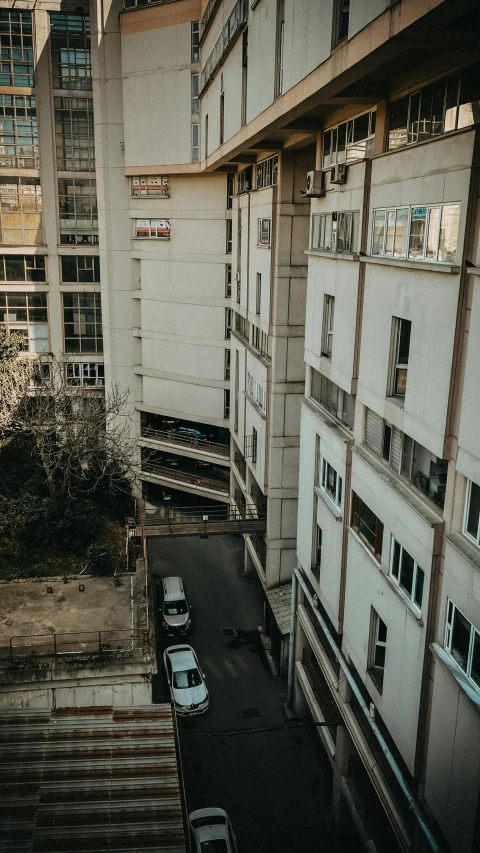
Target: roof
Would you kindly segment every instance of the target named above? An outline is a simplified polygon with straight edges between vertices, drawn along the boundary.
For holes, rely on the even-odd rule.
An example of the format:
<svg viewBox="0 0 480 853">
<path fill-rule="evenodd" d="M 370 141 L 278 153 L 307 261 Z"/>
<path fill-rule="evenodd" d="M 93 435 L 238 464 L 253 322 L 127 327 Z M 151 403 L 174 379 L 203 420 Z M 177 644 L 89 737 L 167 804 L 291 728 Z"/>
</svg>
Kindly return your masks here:
<svg viewBox="0 0 480 853">
<path fill-rule="evenodd" d="M 0 711 L 0 850 L 48 853 L 88 853 L 107 850 L 111 853 L 148 853 L 185 853 L 185 837 L 172 716 L 170 705 L 154 705 L 137 708 L 93 707 L 35 711 Z"/>
<path fill-rule="evenodd" d="M 276 588 L 266 590 L 267 599 L 278 627 L 282 635 L 290 634 L 291 604 L 292 584 L 286 584 Z"/>
<path fill-rule="evenodd" d="M 187 647 L 186 650 L 169 652 L 172 665 L 172 670 L 175 672 L 188 670 L 193 668 L 197 669 L 197 663 L 194 655 L 191 649 Z"/>
</svg>

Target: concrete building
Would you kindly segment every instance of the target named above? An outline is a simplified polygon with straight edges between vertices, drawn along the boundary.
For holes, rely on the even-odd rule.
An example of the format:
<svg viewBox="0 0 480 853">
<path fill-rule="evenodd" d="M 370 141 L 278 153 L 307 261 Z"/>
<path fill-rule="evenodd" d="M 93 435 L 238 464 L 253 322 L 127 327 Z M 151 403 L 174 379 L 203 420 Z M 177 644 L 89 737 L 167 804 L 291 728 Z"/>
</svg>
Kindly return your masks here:
<svg viewBox="0 0 480 853">
<path fill-rule="evenodd" d="M 266 516 L 266 534 L 245 536 L 245 569 L 257 572 L 266 592 L 266 626 L 280 664 L 285 665 L 289 626 L 277 597 L 293 583 L 295 612 L 291 682 L 293 707 L 329 725 L 318 730 L 333 767 L 335 813 L 348 805 L 364 838 L 381 850 L 437 849 L 422 829 L 421 809 L 441 849 L 471 853 L 480 843 L 480 550 L 480 459 L 477 366 L 480 351 L 478 209 L 479 3 L 473 0 L 174 0 L 77 3 L 24 0 L 15 6 L 0 0 L 2 71 L 0 78 L 3 281 L 1 323 L 25 330 L 31 351 L 67 354 L 72 381 L 127 388 L 139 443 L 139 472 L 151 497 L 205 506 L 228 506 Z"/>
</svg>

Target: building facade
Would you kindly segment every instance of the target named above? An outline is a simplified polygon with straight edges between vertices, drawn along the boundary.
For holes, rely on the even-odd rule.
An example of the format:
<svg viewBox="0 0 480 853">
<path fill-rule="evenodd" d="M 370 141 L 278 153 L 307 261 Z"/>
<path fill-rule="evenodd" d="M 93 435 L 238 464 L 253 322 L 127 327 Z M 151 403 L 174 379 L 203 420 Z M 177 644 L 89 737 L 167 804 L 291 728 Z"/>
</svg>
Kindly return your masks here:
<svg viewBox="0 0 480 853">
<path fill-rule="evenodd" d="M 480 350 L 478 171 L 479 78 L 478 1 L 459 0 L 175 0 L 75 3 L 24 0 L 14 6 L 0 1 L 2 68 L 0 80 L 1 323 L 24 332 L 30 352 L 63 356 L 73 383 L 128 389 L 145 497 L 153 503 L 225 508 L 265 516 L 266 534 L 245 535 L 245 569 L 257 572 L 266 594 L 266 626 L 282 667 L 291 632 L 291 700 L 296 712 L 312 714 L 332 765 L 335 813 L 348 806 L 364 839 L 380 850 L 436 849 L 414 814 L 418 802 L 441 849 L 472 853 L 480 843 L 480 467 L 478 365 Z M 278 589 L 288 595 L 293 578 L 294 624 L 278 616 Z"/>
</svg>

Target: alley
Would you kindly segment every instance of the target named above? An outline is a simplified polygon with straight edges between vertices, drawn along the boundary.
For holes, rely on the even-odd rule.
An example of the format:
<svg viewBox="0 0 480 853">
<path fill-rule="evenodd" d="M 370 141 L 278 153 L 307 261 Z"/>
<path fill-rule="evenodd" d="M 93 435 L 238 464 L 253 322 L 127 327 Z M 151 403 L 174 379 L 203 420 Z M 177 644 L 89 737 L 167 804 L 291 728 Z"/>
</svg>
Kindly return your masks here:
<svg viewBox="0 0 480 853">
<path fill-rule="evenodd" d="M 314 729 L 304 721 L 288 724 L 283 707 L 286 697 L 285 679 L 271 676 L 263 662 L 257 628 L 263 622 L 263 597 L 259 581 L 243 574 L 243 541 L 237 536 L 217 536 L 204 541 L 196 537 L 149 540 L 150 571 L 156 576 L 179 575 L 183 578 L 193 610 L 193 630 L 186 640 L 195 648 L 205 674 L 210 694 L 210 709 L 205 715 L 179 722 L 183 770 L 189 811 L 208 806 L 222 806 L 230 815 L 236 832 L 240 853 L 306 853 L 311 850 L 326 853 L 360 853 L 361 847 L 349 823 L 345 823 L 341 837 L 334 828 L 331 813 L 331 771 Z M 154 701 L 168 699 L 161 677 L 155 683 Z M 165 647 L 175 641 L 159 635 L 159 661 Z"/>
</svg>

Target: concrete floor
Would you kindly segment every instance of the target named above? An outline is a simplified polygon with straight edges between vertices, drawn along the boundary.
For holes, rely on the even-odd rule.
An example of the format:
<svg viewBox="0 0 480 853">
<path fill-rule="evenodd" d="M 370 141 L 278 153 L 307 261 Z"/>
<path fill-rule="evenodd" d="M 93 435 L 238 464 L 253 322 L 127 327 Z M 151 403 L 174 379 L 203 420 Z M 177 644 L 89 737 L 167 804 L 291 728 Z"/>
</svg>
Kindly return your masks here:
<svg viewBox="0 0 480 853">
<path fill-rule="evenodd" d="M 346 822 L 340 833 L 334 828 L 331 813 L 331 769 L 313 726 L 288 723 L 283 707 L 286 697 L 285 679 L 271 676 L 265 665 L 258 640 L 257 626 L 263 622 L 263 594 L 259 581 L 245 576 L 243 570 L 243 540 L 236 536 L 213 536 L 207 540 L 191 537 L 149 540 L 149 570 L 159 577 L 175 574 L 182 576 L 193 611 L 193 631 L 186 640 L 195 648 L 205 674 L 210 694 L 210 710 L 205 714 L 179 723 L 182 761 L 188 810 L 219 805 L 229 813 L 236 833 L 240 853 L 360 853 L 362 848 L 350 823 Z M 166 699 L 164 681 L 160 674 L 155 681 L 154 702 Z M 159 635 L 159 660 L 164 647 L 176 641 Z M 223 628 L 233 628 L 237 633 L 233 640 L 223 637 Z"/>
</svg>

